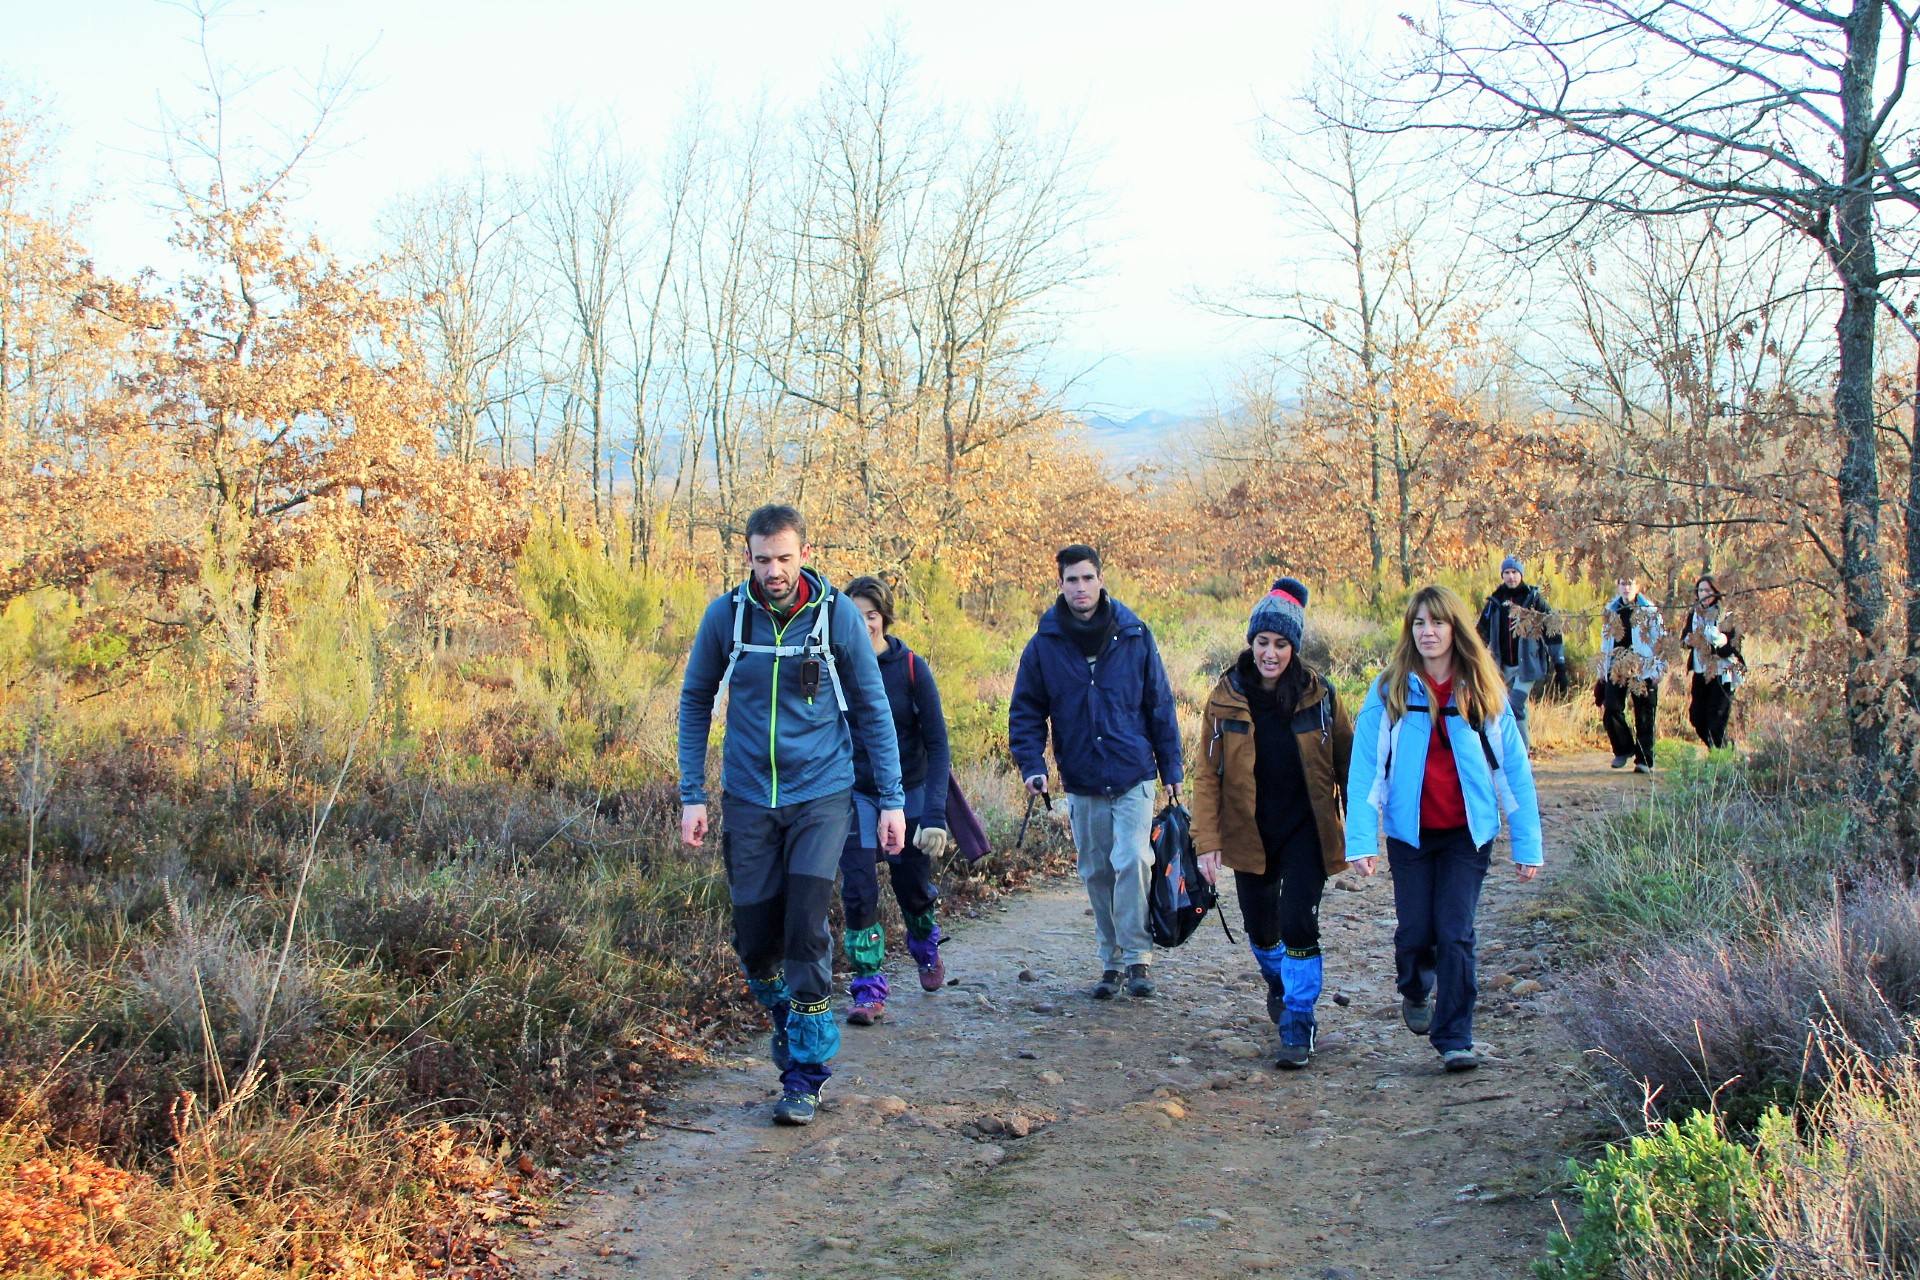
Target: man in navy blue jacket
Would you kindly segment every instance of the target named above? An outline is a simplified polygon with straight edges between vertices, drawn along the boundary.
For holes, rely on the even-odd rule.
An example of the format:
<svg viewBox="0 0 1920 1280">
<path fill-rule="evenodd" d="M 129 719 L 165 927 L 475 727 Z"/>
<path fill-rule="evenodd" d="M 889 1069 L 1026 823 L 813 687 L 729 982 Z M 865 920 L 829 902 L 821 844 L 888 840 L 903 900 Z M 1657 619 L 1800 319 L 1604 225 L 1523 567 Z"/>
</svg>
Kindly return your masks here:
<svg viewBox="0 0 1920 1280">
<path fill-rule="evenodd" d="M 829 922 L 832 888 L 851 815 L 856 732 L 871 766 L 881 848 L 893 854 L 905 843 L 904 793 L 890 705 L 860 611 L 809 568 L 804 520 L 791 506 L 769 505 L 749 515 L 746 532 L 749 579 L 708 606 L 692 645 L 680 697 L 678 742 L 683 843 L 699 848 L 707 832 L 706 760 L 713 706 L 720 688 L 730 689 L 722 765 L 726 803 L 722 836 L 737 953 L 754 995 L 773 1019 L 771 1053 L 784 1091 L 773 1117 L 782 1124 L 809 1124 L 840 1039 L 830 1004 L 832 945 Z"/>
<path fill-rule="evenodd" d="M 1099 552 L 1077 543 L 1056 553 L 1061 597 L 1047 610 L 1022 655 L 1009 710 L 1010 751 L 1029 792 L 1044 792 L 1047 779 L 1045 752 L 1051 727 L 1054 757 L 1068 798 L 1079 871 L 1092 903 L 1103 973 L 1092 994 L 1110 1000 L 1123 986 L 1133 996 L 1151 996 L 1152 943 L 1147 926 L 1147 899 L 1153 858 L 1150 839 L 1156 773 L 1177 803 L 1184 769 L 1174 699 L 1154 638 L 1142 620 L 1104 591 Z"/>
</svg>

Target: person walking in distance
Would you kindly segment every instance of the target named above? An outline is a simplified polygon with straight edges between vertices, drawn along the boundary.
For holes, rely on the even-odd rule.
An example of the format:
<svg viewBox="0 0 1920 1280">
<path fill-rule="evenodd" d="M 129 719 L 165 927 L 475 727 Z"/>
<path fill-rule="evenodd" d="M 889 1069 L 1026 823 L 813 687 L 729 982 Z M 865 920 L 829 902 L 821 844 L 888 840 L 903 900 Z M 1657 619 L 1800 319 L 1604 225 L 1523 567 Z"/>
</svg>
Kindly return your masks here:
<svg viewBox="0 0 1920 1280">
<path fill-rule="evenodd" d="M 945 969 L 939 950 L 942 935 L 934 916 L 939 894 L 934 878 L 934 863 L 949 845 L 946 813 L 950 764 L 948 733 L 937 685 L 927 663 L 891 633 L 895 615 L 893 591 L 879 577 L 863 576 L 850 581 L 841 593 L 862 618 L 885 686 L 900 760 L 905 797 L 906 843 L 900 851 L 884 855 L 893 892 L 905 923 L 908 950 L 917 965 L 922 990 L 936 992 L 945 984 Z M 854 815 L 840 861 L 845 949 L 853 970 L 849 1024 L 870 1026 L 882 1019 L 890 989 L 881 967 L 885 949 L 884 929 L 879 922 L 878 846 L 877 817 L 880 805 L 871 758 L 855 739 Z"/>
<path fill-rule="evenodd" d="M 1267 1009 L 1279 1035 L 1278 1067 L 1307 1066 L 1317 1034 L 1315 1011 L 1323 980 L 1318 912 L 1327 877 L 1345 869 L 1344 796 L 1353 738 L 1350 721 L 1330 683 L 1298 656 L 1309 590 L 1291 577 L 1280 579 L 1254 607 L 1248 625 L 1248 647 L 1222 675 L 1208 702 L 1202 724 L 1203 758 L 1192 781 L 1193 833 L 1203 875 L 1213 880 L 1222 864 L 1231 869 L 1250 949 L 1267 983 Z"/>
<path fill-rule="evenodd" d="M 1528 753 L 1510 708 L 1499 668 L 1470 620 L 1464 600 L 1448 588 L 1430 584 L 1414 594 L 1404 615 L 1401 633 L 1386 669 L 1372 684 L 1356 720 L 1347 792 L 1364 800 L 1348 809 L 1346 859 L 1366 875 L 1373 876 L 1382 832 L 1394 878 L 1396 980 L 1406 1027 L 1428 1039 L 1449 1072 L 1476 1068 L 1472 1021 L 1477 996 L 1475 927 L 1479 899 L 1503 816 L 1507 824 L 1516 872 L 1522 881 L 1534 878 L 1543 861 L 1540 817 Z"/>
<path fill-rule="evenodd" d="M 1695 601 L 1680 638 L 1688 651 L 1691 680 L 1688 714 L 1695 731 L 1710 750 L 1728 748 L 1731 744 L 1727 736 L 1734 694 L 1744 674 L 1739 633 L 1728 618 L 1717 582 L 1712 575 L 1701 575 L 1694 585 Z"/>
<path fill-rule="evenodd" d="M 1055 554 L 1060 596 L 1042 616 L 1021 657 L 1009 709 L 1010 752 L 1030 793 L 1046 791 L 1048 736 L 1068 801 L 1079 871 L 1092 905 L 1102 972 L 1091 994 L 1109 1000 L 1123 988 L 1135 998 L 1153 995 L 1152 944 L 1146 920 L 1152 857 L 1150 838 L 1156 775 L 1166 784 L 1170 801 L 1178 802 L 1183 765 L 1174 699 L 1154 638 L 1144 622 L 1105 591 L 1100 554 L 1090 546 L 1074 543 Z"/>
<path fill-rule="evenodd" d="M 789 505 L 768 505 L 751 512 L 746 525 L 747 579 L 708 606 L 692 644 L 680 697 L 678 743 L 683 843 L 701 848 L 708 830 L 706 759 L 713 706 L 721 688 L 730 690 L 723 759 L 724 808 L 722 846 L 733 917 L 734 946 L 752 993 L 773 1020 L 770 1052 L 783 1086 L 773 1119 L 792 1126 L 810 1123 L 839 1045 L 839 1027 L 830 1006 L 832 946 L 829 913 L 834 878 L 853 808 L 855 737 L 870 761 L 878 845 L 895 854 L 905 842 L 905 801 L 891 711 L 871 643 L 859 612 L 812 569 L 804 519 Z"/>
<path fill-rule="evenodd" d="M 1603 609 L 1600 663 L 1603 724 L 1614 753 L 1612 767 L 1619 770 L 1632 761 L 1636 773 L 1653 772 L 1659 682 L 1666 668 L 1655 647 L 1665 633 L 1661 616 L 1654 604 L 1639 592 L 1636 575 L 1624 573 L 1616 578 L 1617 595 Z M 1632 725 L 1627 722 L 1627 707 L 1631 703 Z"/>
<path fill-rule="evenodd" d="M 1545 615 L 1551 611 L 1539 588 L 1525 582 L 1523 562 L 1515 555 L 1507 555 L 1500 565 L 1501 584 L 1486 599 L 1476 628 L 1500 667 L 1516 723 L 1530 749 L 1528 702 L 1535 685 L 1551 674 L 1563 690 L 1568 680 L 1563 640 L 1560 635 L 1542 632 L 1536 637 L 1522 622 L 1518 610 Z"/>
</svg>

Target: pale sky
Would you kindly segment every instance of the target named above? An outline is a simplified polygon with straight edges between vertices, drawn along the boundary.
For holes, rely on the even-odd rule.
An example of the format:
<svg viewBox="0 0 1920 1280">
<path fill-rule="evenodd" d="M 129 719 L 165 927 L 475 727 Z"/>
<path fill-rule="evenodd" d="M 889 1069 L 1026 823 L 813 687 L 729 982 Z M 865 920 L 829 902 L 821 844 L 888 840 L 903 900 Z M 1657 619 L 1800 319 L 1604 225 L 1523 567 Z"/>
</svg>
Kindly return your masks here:
<svg viewBox="0 0 1920 1280">
<path fill-rule="evenodd" d="M 1387 28 L 1406 1 L 1141 3 L 974 0 L 966 4 L 844 3 L 809 5 L 753 0 L 659 3 L 562 0 L 254 0 L 227 8 L 214 30 L 215 51 L 228 66 L 270 76 L 240 107 L 291 124 L 303 118 L 287 97 L 324 64 L 360 61 L 357 95 L 332 128 L 333 152 L 309 169 L 295 215 L 347 255 L 372 251 L 372 222 L 394 198 L 470 168 L 473 158 L 531 170 L 558 111 L 609 112 L 630 148 L 657 155 L 695 84 L 724 108 L 765 95 L 779 107 L 804 103 L 836 57 L 857 55 L 890 18 L 899 19 L 922 93 L 968 111 L 1016 98 L 1044 123 L 1074 123 L 1110 209 L 1097 228 L 1105 273 L 1085 290 L 1067 324 L 1063 363 L 1098 365 L 1076 398 L 1086 408 L 1123 417 L 1150 407 L 1186 413 L 1230 397 L 1235 372 L 1280 335 L 1216 320 L 1188 303 L 1186 294 L 1265 274 L 1288 252 L 1252 144 L 1261 109 L 1281 110 L 1302 84 L 1316 46 Z M 0 84 L 38 96 L 60 130 L 64 188 L 96 196 L 86 237 L 102 265 L 117 272 L 166 263 L 166 219 L 156 210 L 158 101 L 191 108 L 201 72 L 191 16 L 163 0 L 6 0 L 0 7 Z"/>
</svg>

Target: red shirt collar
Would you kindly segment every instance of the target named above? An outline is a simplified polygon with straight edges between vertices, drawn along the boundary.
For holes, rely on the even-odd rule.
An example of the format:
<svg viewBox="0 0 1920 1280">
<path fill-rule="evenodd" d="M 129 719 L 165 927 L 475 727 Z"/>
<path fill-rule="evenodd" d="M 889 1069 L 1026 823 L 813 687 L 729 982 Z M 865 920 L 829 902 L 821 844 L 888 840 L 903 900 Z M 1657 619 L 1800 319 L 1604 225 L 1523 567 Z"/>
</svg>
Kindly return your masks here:
<svg viewBox="0 0 1920 1280">
<path fill-rule="evenodd" d="M 783 620 L 789 619 L 808 604 L 811 595 L 810 582 L 803 572 L 799 577 L 791 606 L 783 609 L 773 605 L 767 601 L 756 579 L 749 579 L 749 591 L 752 598 L 770 613 Z"/>
</svg>

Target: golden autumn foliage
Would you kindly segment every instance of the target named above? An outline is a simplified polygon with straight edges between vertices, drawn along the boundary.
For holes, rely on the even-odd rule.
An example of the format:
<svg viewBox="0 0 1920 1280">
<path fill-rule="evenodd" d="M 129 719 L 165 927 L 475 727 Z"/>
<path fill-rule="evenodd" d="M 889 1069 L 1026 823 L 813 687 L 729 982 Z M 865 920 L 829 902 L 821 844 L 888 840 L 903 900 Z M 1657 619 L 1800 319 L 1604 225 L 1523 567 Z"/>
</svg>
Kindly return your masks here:
<svg viewBox="0 0 1920 1280">
<path fill-rule="evenodd" d="M 127 1217 L 127 1194 L 138 1178 L 81 1152 L 45 1149 L 36 1134 L 0 1125 L 0 1275 L 69 1280 L 132 1280 L 140 1273 L 122 1258 L 113 1240 L 113 1228 Z"/>
</svg>

